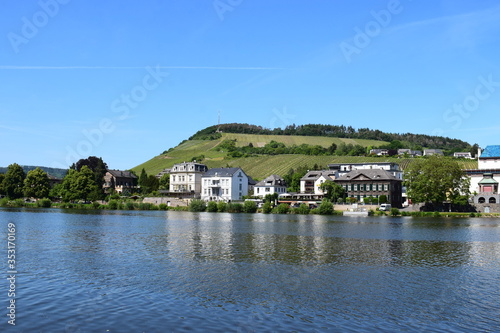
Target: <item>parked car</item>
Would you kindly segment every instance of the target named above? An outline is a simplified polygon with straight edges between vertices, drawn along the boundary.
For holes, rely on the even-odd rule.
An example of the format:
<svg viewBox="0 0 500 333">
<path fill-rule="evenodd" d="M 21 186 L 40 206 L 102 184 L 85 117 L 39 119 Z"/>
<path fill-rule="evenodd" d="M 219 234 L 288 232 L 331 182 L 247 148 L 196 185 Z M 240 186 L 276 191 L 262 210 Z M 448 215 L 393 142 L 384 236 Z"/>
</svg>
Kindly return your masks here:
<svg viewBox="0 0 500 333">
<path fill-rule="evenodd" d="M 390 211 L 391 209 L 391 204 L 381 204 L 379 208 L 380 211 Z"/>
</svg>

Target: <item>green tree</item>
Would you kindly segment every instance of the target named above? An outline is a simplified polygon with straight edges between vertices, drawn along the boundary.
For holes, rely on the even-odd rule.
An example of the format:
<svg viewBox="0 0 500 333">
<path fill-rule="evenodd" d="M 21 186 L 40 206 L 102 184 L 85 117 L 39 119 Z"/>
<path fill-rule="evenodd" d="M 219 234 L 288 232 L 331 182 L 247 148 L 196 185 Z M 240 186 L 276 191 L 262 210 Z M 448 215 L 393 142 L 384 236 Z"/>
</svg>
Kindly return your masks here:
<svg viewBox="0 0 500 333">
<path fill-rule="evenodd" d="M 3 181 L 5 177 L 5 174 L 1 173 L 0 174 L 0 195 L 5 195 L 5 192 L 3 188 Z"/>
<path fill-rule="evenodd" d="M 163 174 L 161 178 L 159 180 L 159 189 L 164 190 L 169 190 L 170 180 L 170 175 L 168 174 Z"/>
<path fill-rule="evenodd" d="M 21 166 L 16 163 L 12 163 L 14 164 L 9 165 L 6 173 L 3 180 L 2 184 L 3 190 L 9 199 L 13 199 L 22 198 L 24 190 L 24 180 L 26 176 Z"/>
<path fill-rule="evenodd" d="M 77 171 L 81 171 L 82 167 L 86 166 L 92 171 L 94 180 L 97 187 L 97 191 L 96 189 L 93 195 L 98 197 L 96 199 L 104 199 L 104 191 L 103 187 L 104 183 L 104 177 L 108 169 L 107 164 L 103 161 L 101 157 L 91 156 L 85 159 L 81 159 L 75 163 L 70 166 L 69 168 Z"/>
<path fill-rule="evenodd" d="M 328 199 L 332 202 L 336 202 L 339 198 L 343 198 L 345 194 L 345 190 L 344 187 L 332 181 L 327 180 L 320 185 L 320 189 L 325 193 L 324 197 Z"/>
<path fill-rule="evenodd" d="M 49 180 L 46 172 L 41 169 L 37 167 L 37 168 L 33 170 L 28 172 L 26 177 L 24 181 L 24 195 L 27 197 L 32 197 L 40 199 L 48 197 L 50 190 Z"/>
<path fill-rule="evenodd" d="M 387 201 L 387 196 L 385 195 L 380 195 L 378 199 L 378 203 L 380 204 L 387 203 L 388 199 Z"/>
<path fill-rule="evenodd" d="M 411 164 L 404 172 L 404 184 L 407 188 L 408 197 L 415 203 L 431 203 L 435 206 L 439 206 L 445 201 L 458 204 L 462 203 L 464 196 L 469 196 L 470 179 L 469 179 L 456 161 L 450 158 L 435 155 L 425 159 L 420 159 Z"/>
<path fill-rule="evenodd" d="M 63 201 L 88 200 L 96 200 L 95 196 L 99 191 L 98 185 L 96 184 L 94 174 L 87 165 L 84 165 L 79 172 L 78 170 L 70 169 L 64 179 L 60 189 L 60 194 L 62 197 Z"/>
</svg>

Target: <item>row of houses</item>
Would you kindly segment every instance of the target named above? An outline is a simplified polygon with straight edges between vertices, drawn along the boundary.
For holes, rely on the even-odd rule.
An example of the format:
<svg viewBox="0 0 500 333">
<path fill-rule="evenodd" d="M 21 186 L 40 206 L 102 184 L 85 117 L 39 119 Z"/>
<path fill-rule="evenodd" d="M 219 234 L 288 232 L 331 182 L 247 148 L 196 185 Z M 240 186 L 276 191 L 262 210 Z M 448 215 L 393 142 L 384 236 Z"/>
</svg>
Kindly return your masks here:
<svg viewBox="0 0 500 333">
<path fill-rule="evenodd" d="M 397 155 L 402 156 L 416 157 L 438 155 L 443 156 L 444 154 L 441 149 L 424 149 L 423 152 L 421 150 L 401 149 L 397 149 L 397 151 L 394 151 L 392 154 L 396 153 Z M 371 155 L 382 156 L 387 156 L 391 155 L 390 149 L 371 149 L 370 152 Z M 459 158 L 472 159 L 474 158 L 470 152 L 455 152 L 452 157 Z"/>
<path fill-rule="evenodd" d="M 251 193 L 256 197 L 263 198 L 267 195 L 278 194 L 279 198 L 285 200 L 293 196 L 299 200 L 321 200 L 324 194 L 320 185 L 326 181 L 335 181 L 345 188 L 347 195 L 361 201 L 366 197 L 371 196 L 377 198 L 383 195 L 395 206 L 400 206 L 402 202 L 402 173 L 398 164 L 389 162 L 371 163 L 330 164 L 328 170 L 310 171 L 300 180 L 300 193 L 287 193 L 287 185 L 282 177 L 274 174 L 257 183 L 240 168 L 217 168 L 209 169 L 206 165 L 195 162 L 185 162 L 174 165 L 170 170 L 163 170 L 161 174 L 169 173 L 170 177 L 170 187 L 168 191 L 161 191 L 164 195 L 182 198 L 199 198 L 206 201 L 236 201 Z"/>
<path fill-rule="evenodd" d="M 214 168 L 210 169 L 205 165 L 195 161 L 176 164 L 170 169 L 163 170 L 159 175 L 170 174 L 170 186 L 168 190 L 160 192 L 164 195 L 181 198 L 198 198 L 208 201 L 237 201 L 251 193 L 255 196 L 262 198 L 269 194 L 278 194 L 282 199 L 291 201 L 306 200 L 321 200 L 324 194 L 321 188 L 321 184 L 327 181 L 333 181 L 344 187 L 347 197 L 352 197 L 361 203 L 365 197 L 380 198 L 383 194 L 394 207 L 400 207 L 406 200 L 406 191 L 402 185 L 403 173 L 398 164 L 389 162 L 329 164 L 327 170 L 309 171 L 300 179 L 300 193 L 287 193 L 287 184 L 279 175 L 272 175 L 257 183 L 240 168 Z M 478 151 L 478 169 L 464 171 L 471 180 L 470 192 L 474 194 L 473 198 L 474 204 L 495 204 L 500 203 L 499 183 L 500 175 L 500 146 L 487 146 L 484 151 Z M 126 171 L 108 170 L 105 177 L 105 188 L 112 188 L 119 193 L 124 193 L 137 185 L 137 178 L 133 173 Z"/>
</svg>

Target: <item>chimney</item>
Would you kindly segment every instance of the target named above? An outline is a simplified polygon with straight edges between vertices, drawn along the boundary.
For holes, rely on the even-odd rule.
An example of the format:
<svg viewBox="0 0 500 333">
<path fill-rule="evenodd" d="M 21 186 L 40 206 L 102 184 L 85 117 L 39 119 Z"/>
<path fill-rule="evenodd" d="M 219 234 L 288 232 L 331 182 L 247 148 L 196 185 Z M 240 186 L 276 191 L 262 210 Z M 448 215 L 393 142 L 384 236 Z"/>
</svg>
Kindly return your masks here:
<svg viewBox="0 0 500 333">
<path fill-rule="evenodd" d="M 478 148 L 478 152 L 477 157 L 479 161 L 479 157 L 480 157 L 482 152 L 481 148 Z"/>
</svg>

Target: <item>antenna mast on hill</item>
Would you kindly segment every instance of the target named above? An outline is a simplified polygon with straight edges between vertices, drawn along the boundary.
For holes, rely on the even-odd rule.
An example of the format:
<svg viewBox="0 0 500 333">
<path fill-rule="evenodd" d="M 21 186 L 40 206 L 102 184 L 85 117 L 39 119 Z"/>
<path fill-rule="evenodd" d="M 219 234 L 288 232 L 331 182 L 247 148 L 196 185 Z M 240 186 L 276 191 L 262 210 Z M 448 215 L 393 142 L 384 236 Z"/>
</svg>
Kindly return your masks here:
<svg viewBox="0 0 500 333">
<path fill-rule="evenodd" d="M 218 126 L 216 132 L 216 133 L 220 133 L 221 132 L 220 129 L 220 109 L 218 112 Z"/>
</svg>

